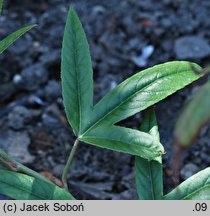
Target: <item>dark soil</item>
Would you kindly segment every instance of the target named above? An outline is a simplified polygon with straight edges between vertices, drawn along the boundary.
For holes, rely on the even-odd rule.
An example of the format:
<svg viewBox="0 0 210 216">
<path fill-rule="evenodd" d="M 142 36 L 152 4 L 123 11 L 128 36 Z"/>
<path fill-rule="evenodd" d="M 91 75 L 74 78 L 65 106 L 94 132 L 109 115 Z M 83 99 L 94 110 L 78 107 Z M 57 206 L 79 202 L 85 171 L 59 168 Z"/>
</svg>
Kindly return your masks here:
<svg viewBox="0 0 210 216">
<path fill-rule="evenodd" d="M 0 88 L 0 146 L 17 160 L 39 172 L 48 172 L 60 178 L 62 170 L 75 138 L 66 120 L 62 102 L 60 80 L 60 53 L 64 27 L 69 4 L 68 0 L 52 0 L 48 1 L 34 0 L 9 0 L 5 2 L 3 14 L 1 18 L 0 37 L 2 38 L 21 27 L 33 23 L 37 23 L 39 27 L 31 31 L 18 41 L 0 56 L 1 65 Z M 123 80 L 141 70 L 159 63 L 177 59 L 192 60 L 204 66 L 209 63 L 210 51 L 210 0 L 184 0 L 164 0 L 160 1 L 150 0 L 125 0 L 121 1 L 115 0 L 71 0 L 79 15 L 85 28 L 90 45 L 94 70 L 95 92 L 95 103 L 111 89 Z M 131 156 L 87 145 L 82 143 L 75 158 L 69 177 L 70 188 L 76 198 L 85 199 L 137 199 L 134 177 L 134 160 Z M 197 90 L 198 83 L 194 83 L 156 105 L 157 115 L 162 143 L 166 151 L 163 162 L 164 166 L 164 178 L 165 192 L 170 191 L 174 186 L 173 181 L 172 164 L 173 131 L 179 112 L 186 102 Z M 210 165 L 210 127 L 205 127 L 194 145 L 185 151 L 184 160 L 181 171 L 181 181 L 198 171 Z M 137 127 L 141 122 L 141 113 L 123 122 L 130 127 Z"/>
</svg>

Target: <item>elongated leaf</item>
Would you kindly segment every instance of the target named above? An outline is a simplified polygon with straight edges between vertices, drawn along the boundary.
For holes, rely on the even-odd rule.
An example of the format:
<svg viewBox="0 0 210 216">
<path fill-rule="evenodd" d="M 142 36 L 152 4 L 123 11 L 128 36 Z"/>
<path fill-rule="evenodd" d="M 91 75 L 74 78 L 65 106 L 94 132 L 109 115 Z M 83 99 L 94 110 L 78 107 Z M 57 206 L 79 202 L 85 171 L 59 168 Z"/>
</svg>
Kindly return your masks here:
<svg viewBox="0 0 210 216">
<path fill-rule="evenodd" d="M 203 170 L 192 176 L 188 179 L 182 183 L 176 188 L 164 197 L 164 199 L 169 200 L 210 200 L 210 168 L 207 168 Z"/>
<path fill-rule="evenodd" d="M 39 179 L 36 179 L 32 177 L 27 175 L 9 171 L 3 170 L 0 169 L 0 194 L 3 194 L 11 198 L 19 200 L 71 200 L 75 198 L 71 196 L 71 195 L 64 190 L 53 184 Z"/>
<path fill-rule="evenodd" d="M 85 136 L 80 138 L 80 140 L 85 142 L 91 144 L 104 148 L 106 148 L 117 151 L 131 154 L 140 156 L 144 158 L 150 159 L 154 159 L 154 158 L 163 154 L 164 150 L 161 144 L 157 141 L 150 135 L 146 133 L 137 130 L 116 126 L 102 126 L 104 127 L 99 127 L 94 130 L 92 130 Z"/>
<path fill-rule="evenodd" d="M 75 135 L 79 135 L 83 132 L 88 121 L 89 114 L 92 109 L 93 97 L 93 76 L 91 60 L 88 43 L 81 23 L 76 13 L 73 8 L 70 8 L 65 29 L 62 51 L 62 63 L 61 67 L 62 89 L 64 104 L 67 117 L 74 131 Z"/>
<path fill-rule="evenodd" d="M 134 75 L 123 82 L 114 89 L 103 98 L 94 108 L 93 116 L 92 117 L 95 124 L 101 123 L 101 121 L 105 122 L 109 124 L 113 124 L 131 116 L 155 104 L 170 95 L 201 77 L 202 75 L 195 74 L 190 63 L 185 61 L 175 61 L 161 64 L 160 64 L 145 70 Z M 194 68 L 200 69 L 199 65 L 193 64 Z"/>
<path fill-rule="evenodd" d="M 35 27 L 37 25 L 32 25 L 22 28 L 11 34 L 1 41 L 0 42 L 0 54 L 4 51 L 18 39 L 24 34 L 30 30 L 31 29 Z"/>
<path fill-rule="evenodd" d="M 51 183 L 51 181 L 46 178 L 33 170 L 32 170 L 29 168 L 18 162 L 13 159 L 3 151 L 0 148 L 0 163 L 2 163 L 6 166 L 13 171 L 15 171 L 23 173 L 33 177 L 37 179 L 39 179 L 43 181 L 46 181 Z"/>
<path fill-rule="evenodd" d="M 160 157 L 155 158 L 155 159 L 150 161 L 137 156 L 135 158 L 135 170 L 136 186 L 139 199 L 146 200 L 158 200 L 162 199 L 163 195 L 163 189 L 162 168 L 162 158 Z M 158 126 L 157 124 L 155 112 L 153 108 L 148 108 L 150 109 L 146 110 L 145 115 L 143 119 L 143 122 L 140 128 L 141 131 L 147 132 L 151 135 L 152 135 L 158 142 L 160 138 L 159 135 Z"/>
<path fill-rule="evenodd" d="M 1 15 L 3 3 L 3 0 L 0 0 L 0 15 Z"/>
<path fill-rule="evenodd" d="M 152 136 L 135 130 L 114 126 L 114 124 L 156 103 L 200 77 L 192 71 L 190 63 L 186 62 L 172 62 L 156 66 L 141 72 L 133 76 L 125 81 L 113 90 L 106 96 L 93 108 L 92 102 L 93 100 L 93 83 L 91 62 L 87 40 L 81 23 L 75 11 L 71 8 L 68 15 L 64 36 L 62 52 L 62 90 L 65 109 L 68 120 L 79 140 L 83 141 L 87 143 L 121 152 L 137 155 L 147 159 L 153 159 L 163 153 L 163 148 L 159 141 L 155 140 Z M 194 65 L 196 69 L 200 69 L 198 65 Z"/>
<path fill-rule="evenodd" d="M 198 134 L 203 126 L 208 122 L 210 121 L 210 96 L 209 98 L 210 92 L 210 82 L 209 80 L 206 84 L 201 87 L 199 91 L 186 106 L 181 113 L 177 121 L 176 128 L 175 126 L 174 136 L 175 142 L 184 147 L 185 147 L 191 144 Z"/>
</svg>

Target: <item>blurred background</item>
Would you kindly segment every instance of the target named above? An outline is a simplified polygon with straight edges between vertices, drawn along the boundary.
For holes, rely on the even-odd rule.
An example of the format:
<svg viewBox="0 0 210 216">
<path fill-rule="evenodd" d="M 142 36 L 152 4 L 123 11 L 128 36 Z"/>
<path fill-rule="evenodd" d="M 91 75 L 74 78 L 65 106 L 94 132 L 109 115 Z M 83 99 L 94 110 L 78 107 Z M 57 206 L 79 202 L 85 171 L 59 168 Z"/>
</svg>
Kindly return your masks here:
<svg viewBox="0 0 210 216">
<path fill-rule="evenodd" d="M 62 103 L 60 79 L 60 51 L 67 12 L 71 2 L 79 14 L 89 40 L 94 71 L 95 91 L 95 103 L 110 90 L 123 80 L 145 68 L 171 60 L 191 60 L 203 66 L 208 65 L 210 57 L 210 0 L 186 0 L 95 0 L 45 0 L 5 0 L 3 13 L 0 19 L 0 39 L 4 37 L 21 27 L 31 24 L 38 23 L 38 28 L 32 30 L 19 40 L 4 53 L 0 57 L 0 147 L 16 160 L 45 175 L 52 175 L 60 178 L 67 157 L 75 138 L 67 122 Z M 71 191 L 76 198 L 85 199 L 137 199 L 134 177 L 134 158 L 128 155 L 110 151 L 83 144 L 79 148 L 70 172 L 69 181 Z M 180 111 L 186 103 L 199 90 L 200 81 L 191 85 L 156 105 L 156 110 L 162 143 L 166 151 L 163 162 L 164 166 L 164 177 L 165 193 L 174 188 L 172 151 L 173 147 L 173 130 Z M 198 171 L 210 165 L 210 128 L 208 124 L 202 130 L 192 146 L 184 151 L 180 174 L 180 182 Z M 141 113 L 126 120 L 121 124 L 134 128 L 139 127 L 142 118 Z"/>
</svg>

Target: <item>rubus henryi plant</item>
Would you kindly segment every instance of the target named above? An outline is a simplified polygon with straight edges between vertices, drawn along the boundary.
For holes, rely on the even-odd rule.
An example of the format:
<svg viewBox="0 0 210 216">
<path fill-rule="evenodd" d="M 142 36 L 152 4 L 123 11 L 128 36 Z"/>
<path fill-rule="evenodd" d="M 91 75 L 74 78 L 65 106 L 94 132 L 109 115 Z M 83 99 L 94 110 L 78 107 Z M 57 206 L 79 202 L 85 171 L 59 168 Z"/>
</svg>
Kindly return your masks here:
<svg viewBox="0 0 210 216">
<path fill-rule="evenodd" d="M 210 198 L 210 168 L 204 170 L 193 176 L 184 182 L 167 195 L 163 196 L 162 163 L 162 156 L 164 153 L 164 149 L 160 141 L 155 112 L 152 106 L 158 102 L 201 77 L 202 75 L 195 74 L 191 66 L 200 70 L 198 65 L 184 61 L 176 61 L 164 63 L 139 72 L 127 79 L 112 90 L 96 104 L 93 104 L 93 73 L 88 42 L 81 23 L 73 7 L 71 7 L 68 14 L 63 40 L 61 69 L 62 89 L 63 100 L 66 114 L 76 139 L 65 166 L 62 177 L 63 188 L 50 181 L 36 172 L 15 161 L 2 151 L 0 153 L 0 159 L 10 170 L 0 169 L 0 193 L 4 194 L 12 198 L 17 199 L 75 199 L 68 190 L 67 177 L 72 162 L 80 141 L 85 143 L 135 156 L 135 170 L 137 191 L 140 199 L 205 199 Z M 123 127 L 115 124 L 143 110 L 145 111 L 143 122 L 139 130 Z"/>
</svg>

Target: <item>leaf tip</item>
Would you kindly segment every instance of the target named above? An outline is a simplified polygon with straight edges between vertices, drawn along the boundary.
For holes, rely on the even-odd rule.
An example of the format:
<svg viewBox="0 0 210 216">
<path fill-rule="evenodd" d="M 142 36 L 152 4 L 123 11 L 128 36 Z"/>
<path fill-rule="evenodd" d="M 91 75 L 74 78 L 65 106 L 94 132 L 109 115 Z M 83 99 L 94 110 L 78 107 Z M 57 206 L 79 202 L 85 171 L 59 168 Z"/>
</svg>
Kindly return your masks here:
<svg viewBox="0 0 210 216">
<path fill-rule="evenodd" d="M 71 5 L 69 9 L 69 14 L 75 16 L 77 16 L 77 13 L 75 9 L 74 10 L 74 6 Z"/>
</svg>

